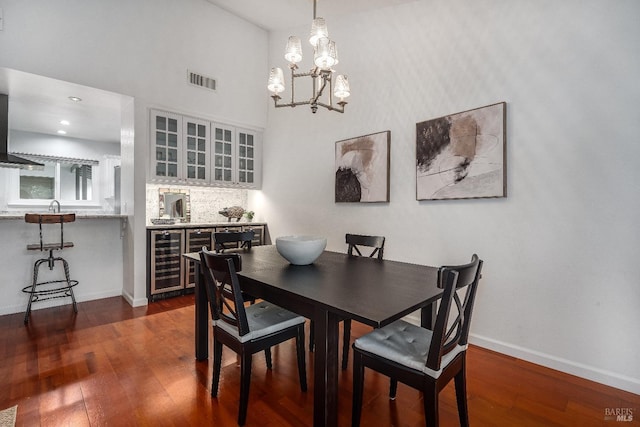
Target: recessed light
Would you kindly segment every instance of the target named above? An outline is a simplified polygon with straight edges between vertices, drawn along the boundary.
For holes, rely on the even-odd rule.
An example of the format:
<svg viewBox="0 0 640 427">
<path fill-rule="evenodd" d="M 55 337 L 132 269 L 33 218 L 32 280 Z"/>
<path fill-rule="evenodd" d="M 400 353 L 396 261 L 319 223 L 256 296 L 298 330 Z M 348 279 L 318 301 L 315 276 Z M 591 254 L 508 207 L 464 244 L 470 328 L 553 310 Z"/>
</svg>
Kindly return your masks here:
<svg viewBox="0 0 640 427">
<path fill-rule="evenodd" d="M 58 130 L 57 133 L 63 135 L 65 135 L 67 132 L 63 130 Z"/>
<path fill-rule="evenodd" d="M 66 126 L 70 125 L 70 122 L 67 120 L 61 120 L 60 123 L 61 125 L 65 125 Z"/>
<path fill-rule="evenodd" d="M 71 101 L 78 102 L 82 101 L 82 99 L 78 97 L 74 96 L 70 96 L 68 97 Z"/>
</svg>

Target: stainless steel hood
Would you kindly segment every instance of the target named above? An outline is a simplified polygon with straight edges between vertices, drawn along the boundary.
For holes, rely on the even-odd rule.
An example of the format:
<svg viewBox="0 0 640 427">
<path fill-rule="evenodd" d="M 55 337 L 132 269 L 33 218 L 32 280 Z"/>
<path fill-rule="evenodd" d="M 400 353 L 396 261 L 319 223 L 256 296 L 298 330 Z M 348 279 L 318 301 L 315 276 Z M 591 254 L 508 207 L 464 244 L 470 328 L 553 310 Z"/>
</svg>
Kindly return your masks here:
<svg viewBox="0 0 640 427">
<path fill-rule="evenodd" d="M 0 94 L 0 167 L 11 168 L 16 168 L 36 170 L 40 170 L 44 168 L 45 165 L 13 155 L 8 153 L 8 95 L 4 94 Z"/>
</svg>

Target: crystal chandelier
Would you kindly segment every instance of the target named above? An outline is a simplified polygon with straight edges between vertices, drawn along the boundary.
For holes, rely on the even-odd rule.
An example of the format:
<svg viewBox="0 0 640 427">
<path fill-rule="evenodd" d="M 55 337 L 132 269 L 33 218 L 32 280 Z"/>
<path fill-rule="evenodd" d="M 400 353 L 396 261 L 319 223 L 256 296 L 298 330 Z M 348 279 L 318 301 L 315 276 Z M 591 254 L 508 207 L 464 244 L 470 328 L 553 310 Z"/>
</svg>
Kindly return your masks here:
<svg viewBox="0 0 640 427">
<path fill-rule="evenodd" d="M 302 49 L 300 37 L 290 36 L 287 43 L 284 57 L 288 61 L 291 74 L 291 102 L 281 104 L 279 93 L 283 92 L 285 88 L 283 71 L 280 67 L 271 68 L 267 89 L 271 92 L 275 107 L 294 107 L 300 105 L 310 105 L 312 112 L 316 113 L 319 105 L 331 111 L 344 112 L 344 106 L 348 103 L 344 100 L 350 95 L 349 83 L 346 75 L 338 75 L 335 80 L 335 88 L 333 76 L 334 71 L 332 67 L 338 64 L 338 56 L 335 42 L 329 39 L 327 27 L 324 19 L 316 17 L 316 0 L 313 1 L 313 19 L 309 41 L 314 48 L 314 68 L 305 73 L 297 73 L 298 64 L 302 59 Z M 310 99 L 305 101 L 295 101 L 295 80 L 302 77 L 312 77 L 312 95 Z M 321 96 L 328 91 L 328 101 L 323 102 Z M 339 99 L 336 107 L 333 103 L 333 96 Z"/>
</svg>

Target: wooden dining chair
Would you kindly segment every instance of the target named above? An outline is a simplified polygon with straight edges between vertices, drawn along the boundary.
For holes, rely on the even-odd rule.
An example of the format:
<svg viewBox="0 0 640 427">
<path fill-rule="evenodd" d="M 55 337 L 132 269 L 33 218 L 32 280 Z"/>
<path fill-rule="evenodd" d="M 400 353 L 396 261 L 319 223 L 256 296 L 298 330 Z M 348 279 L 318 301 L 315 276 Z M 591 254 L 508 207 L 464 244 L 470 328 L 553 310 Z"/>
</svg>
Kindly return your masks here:
<svg viewBox="0 0 640 427">
<path fill-rule="evenodd" d="M 383 260 L 385 237 L 381 236 L 375 236 L 351 234 L 345 234 L 345 241 L 348 246 L 347 252 L 349 256 L 367 256 L 371 258 L 375 257 L 379 260 Z M 350 343 L 351 319 L 345 318 L 343 321 L 343 346 L 342 369 L 346 370 L 348 366 L 348 359 Z M 315 335 L 314 332 L 314 322 L 310 321 L 310 338 L 309 349 L 313 352 Z M 367 247 L 372 251 L 368 254 L 363 255 L 364 247 Z"/>
<path fill-rule="evenodd" d="M 247 231 L 231 231 L 215 232 L 213 233 L 214 243 L 214 249 L 216 253 L 223 253 L 227 250 L 232 249 L 238 249 L 251 250 L 254 237 L 254 230 L 249 230 Z M 243 299 L 253 304 L 256 302 L 256 297 L 246 293 L 242 293 Z"/>
<path fill-rule="evenodd" d="M 396 389 L 395 382 L 399 381 L 423 392 L 423 399 L 426 426 L 438 427 L 438 393 L 454 378 L 459 418 L 461 426 L 469 426 L 466 393 L 466 353 L 472 310 L 483 262 L 474 254 L 470 263 L 459 266 L 442 266 L 438 272 L 438 286 L 444 289 L 437 314 L 433 331 L 399 320 L 356 339 L 353 345 L 354 353 L 352 426 L 359 426 L 363 399 L 365 366 L 392 378 L 390 397 L 395 398 Z"/>
<path fill-rule="evenodd" d="M 250 250 L 252 246 L 252 242 L 254 238 L 254 230 L 247 230 L 245 231 L 233 231 L 215 232 L 213 233 L 214 241 L 214 250 L 218 253 L 222 253 L 226 250 L 231 249 L 242 248 Z"/>
<path fill-rule="evenodd" d="M 213 397 L 217 396 L 221 370 L 222 346 L 226 346 L 240 356 L 240 394 L 238 420 L 238 425 L 244 425 L 246 420 L 250 383 L 252 355 L 261 351 L 270 352 L 269 348 L 295 337 L 300 387 L 304 393 L 307 389 L 304 343 L 304 328 L 305 318 L 268 302 L 264 301 L 245 307 L 235 266 L 240 265 L 240 255 L 236 253 L 230 254 L 217 254 L 203 249 L 200 254 L 207 295 L 213 319 L 213 346 L 214 360 L 211 393 Z M 268 369 L 271 369 L 270 356 L 267 362 Z"/>
</svg>

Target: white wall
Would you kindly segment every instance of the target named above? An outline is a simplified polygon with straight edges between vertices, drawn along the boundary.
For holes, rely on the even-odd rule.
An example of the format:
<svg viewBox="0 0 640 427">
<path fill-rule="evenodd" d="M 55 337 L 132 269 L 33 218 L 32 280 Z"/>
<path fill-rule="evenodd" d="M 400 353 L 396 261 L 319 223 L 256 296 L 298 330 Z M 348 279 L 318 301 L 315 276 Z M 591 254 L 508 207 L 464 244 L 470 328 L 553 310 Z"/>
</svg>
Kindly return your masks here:
<svg viewBox="0 0 640 427">
<path fill-rule="evenodd" d="M 251 127 L 264 127 L 266 123 L 266 106 L 263 85 L 266 71 L 268 36 L 266 32 L 216 7 L 204 0 L 117 0 L 103 1 L 95 0 L 33 1 L 3 0 L 4 29 L 0 34 L 0 66 L 19 70 L 128 95 L 135 98 L 134 105 L 123 105 L 123 109 L 135 115 L 134 122 L 124 116 L 122 147 L 122 209 L 129 217 L 125 238 L 123 293 L 133 305 L 146 304 L 146 279 L 145 186 L 148 164 L 148 124 L 149 108 L 159 108 Z M 219 88 L 216 93 L 186 84 L 187 69 L 216 78 Z"/>
<path fill-rule="evenodd" d="M 270 109 L 265 142 L 263 191 L 250 198 L 250 206 L 268 222 L 272 236 L 294 233 L 327 235 L 329 249 L 345 250 L 344 232 L 386 235 L 388 258 L 432 265 L 466 262 L 475 251 L 486 261 L 472 326 L 472 342 L 640 394 L 640 320 L 637 257 L 640 253 L 637 217 L 640 207 L 639 81 L 640 69 L 640 2 L 632 0 L 590 0 L 518 2 L 502 0 L 437 0 L 421 1 L 328 22 L 330 35 L 338 43 L 341 61 L 337 71 L 348 74 L 353 92 L 344 115 L 322 110 L 313 116 L 308 108 Z M 508 198 L 499 199 L 417 202 L 415 198 L 415 123 L 502 101 L 507 102 L 507 146 Z M 334 204 L 334 141 L 391 129 L 391 202 L 387 204 Z M 290 30 L 270 35 L 270 65 L 285 67 L 282 49 Z M 301 27 L 294 31 L 303 37 L 309 29 Z"/>
<path fill-rule="evenodd" d="M 65 241 L 73 242 L 75 246 L 61 251 L 55 251 L 54 256 L 61 256 L 69 262 L 70 278 L 80 283 L 73 289 L 78 302 L 122 295 L 122 278 L 123 271 L 121 225 L 121 220 L 117 218 L 101 219 L 89 219 L 77 218 L 75 222 L 63 225 Z M 49 252 L 27 251 L 27 244 L 39 243 L 39 228 L 37 224 L 27 224 L 21 219 L 1 219 L 0 224 L 1 245 L 4 256 L 0 257 L 0 270 L 3 274 L 0 286 L 2 297 L 0 304 L 0 315 L 24 312 L 28 301 L 28 295 L 22 292 L 22 288 L 32 283 L 34 262 L 39 259 L 47 258 Z M 61 263 L 57 262 L 53 271 L 48 270 L 46 262 L 39 270 L 39 282 L 64 279 Z M 69 297 L 33 303 L 32 311 L 52 306 L 71 303 Z M 45 243 L 59 239 L 60 228 L 56 225 L 44 225 L 43 232 Z"/>
</svg>

